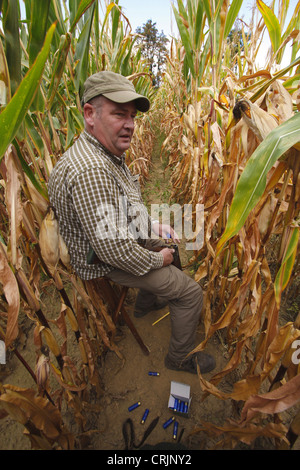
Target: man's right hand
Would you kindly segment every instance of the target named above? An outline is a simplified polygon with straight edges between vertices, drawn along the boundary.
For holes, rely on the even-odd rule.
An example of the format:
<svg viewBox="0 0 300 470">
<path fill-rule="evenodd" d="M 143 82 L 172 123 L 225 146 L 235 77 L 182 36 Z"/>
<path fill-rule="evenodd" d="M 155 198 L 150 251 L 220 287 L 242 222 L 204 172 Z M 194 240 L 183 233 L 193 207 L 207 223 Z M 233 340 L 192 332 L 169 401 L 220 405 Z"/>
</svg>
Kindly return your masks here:
<svg viewBox="0 0 300 470">
<path fill-rule="evenodd" d="M 160 252 L 163 256 L 163 266 L 167 266 L 171 264 L 172 263 L 174 259 L 173 258 L 173 253 L 176 251 L 173 249 L 167 248 L 163 248 Z"/>
</svg>

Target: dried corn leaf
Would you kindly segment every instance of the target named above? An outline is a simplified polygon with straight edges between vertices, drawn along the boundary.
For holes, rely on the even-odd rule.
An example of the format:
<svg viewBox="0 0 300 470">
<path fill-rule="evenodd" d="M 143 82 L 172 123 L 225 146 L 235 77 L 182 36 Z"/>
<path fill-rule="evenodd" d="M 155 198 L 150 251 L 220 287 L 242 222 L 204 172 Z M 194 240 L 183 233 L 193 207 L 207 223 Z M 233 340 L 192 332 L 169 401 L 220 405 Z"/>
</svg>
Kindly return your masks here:
<svg viewBox="0 0 300 470">
<path fill-rule="evenodd" d="M 50 403 L 47 399 L 37 396 L 35 391 L 31 389 L 27 389 L 14 386 L 8 384 L 3 386 L 5 391 L 0 397 L 1 406 L 17 421 L 24 425 L 30 422 L 46 437 L 52 441 L 56 441 L 59 440 L 61 435 L 67 436 L 66 435 L 63 429 L 63 424 L 60 412 L 57 408 Z"/>
<path fill-rule="evenodd" d="M 13 147 L 10 145 L 5 155 L 6 175 L 7 179 L 6 184 L 5 198 L 9 216 L 10 224 L 10 240 L 11 262 L 17 269 L 20 265 L 21 261 L 18 256 L 17 249 L 18 241 L 21 234 L 22 210 L 22 205 L 20 196 L 21 186 L 18 171 L 14 162 Z"/>
<path fill-rule="evenodd" d="M 254 260 L 248 270 L 245 274 L 242 281 L 240 288 L 233 296 L 228 305 L 225 311 L 221 316 L 215 323 L 210 326 L 207 336 L 204 341 L 197 346 L 194 351 L 202 350 L 209 339 L 216 331 L 223 328 L 228 327 L 235 321 L 243 307 L 245 297 L 248 293 L 249 283 L 253 276 L 256 276 L 258 271 L 259 266 L 256 260 Z"/>
<path fill-rule="evenodd" d="M 274 212 L 277 201 L 275 197 L 271 194 L 270 194 L 267 199 L 260 213 L 259 218 L 258 225 L 261 237 L 263 239 L 267 232 Z"/>
<path fill-rule="evenodd" d="M 50 363 L 51 367 L 52 370 L 56 379 L 61 386 L 66 390 L 70 392 L 79 392 L 83 390 L 87 387 L 87 384 L 85 383 L 78 385 L 70 381 L 71 380 L 67 381 L 64 377 L 62 373 L 59 369 L 55 367 L 53 363 Z M 64 373 L 66 373 L 66 366 L 64 369 Z M 66 358 L 65 356 L 64 361 Z"/>
<path fill-rule="evenodd" d="M 7 317 L 6 333 L 5 340 L 6 348 L 9 347 L 16 338 L 18 334 L 18 317 L 20 305 L 20 298 L 19 293 L 18 284 L 14 275 L 8 263 L 7 257 L 4 248 L 0 242 L 0 281 L 3 286 L 4 295 L 8 304 Z"/>
<path fill-rule="evenodd" d="M 277 117 L 280 123 L 284 122 L 294 115 L 293 108 L 292 97 L 282 84 L 277 80 L 273 82 L 266 94 L 266 101 L 268 113 Z"/>
<path fill-rule="evenodd" d="M 253 424 L 250 424 L 244 427 L 240 427 L 238 423 L 231 422 L 223 427 L 214 425 L 214 424 L 206 422 L 202 422 L 200 426 L 196 428 L 193 432 L 196 433 L 203 431 L 212 435 L 219 436 L 224 435 L 226 436 L 225 440 L 228 444 L 231 440 L 232 447 L 236 445 L 239 441 L 249 445 L 258 437 L 261 436 L 272 438 L 280 438 L 285 440 L 287 429 L 283 424 L 279 424 L 269 423 L 265 426 L 257 426 Z"/>
<path fill-rule="evenodd" d="M 39 210 L 43 216 L 45 215 L 47 211 L 49 206 L 49 202 L 40 194 L 25 173 L 25 178 L 32 202 L 35 207 L 39 209 Z"/>
<path fill-rule="evenodd" d="M 248 399 L 243 408 L 241 415 L 241 422 L 245 423 L 252 419 L 257 413 L 273 414 L 282 412 L 293 406 L 300 401 L 300 375 L 297 375 L 280 387 L 268 393 L 259 395 L 254 395 Z"/>
<path fill-rule="evenodd" d="M 66 245 L 61 235 L 59 233 L 58 237 L 59 249 L 59 255 L 60 259 L 66 268 L 70 266 L 70 257 L 67 246 Z"/>
<path fill-rule="evenodd" d="M 253 374 L 249 374 L 246 378 L 234 384 L 234 388 L 231 397 L 235 400 L 247 400 L 250 396 L 258 393 L 261 384 L 274 368 L 286 351 L 290 349 L 291 345 L 300 335 L 300 330 L 296 329 L 292 323 L 288 323 L 280 328 L 276 336 L 271 343 L 267 351 L 266 359 L 263 366 L 263 370 L 257 373 L 257 375 Z M 264 348 L 264 343 L 262 342 L 261 348 Z M 260 356 L 260 350 L 256 353 Z"/>
</svg>

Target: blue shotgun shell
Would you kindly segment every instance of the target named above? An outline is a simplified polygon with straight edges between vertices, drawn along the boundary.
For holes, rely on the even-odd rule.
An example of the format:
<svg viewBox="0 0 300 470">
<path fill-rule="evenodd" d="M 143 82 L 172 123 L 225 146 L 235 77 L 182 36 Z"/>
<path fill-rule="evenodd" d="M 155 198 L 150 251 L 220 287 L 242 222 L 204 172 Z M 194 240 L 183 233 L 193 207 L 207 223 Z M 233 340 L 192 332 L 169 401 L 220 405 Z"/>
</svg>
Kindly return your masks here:
<svg viewBox="0 0 300 470">
<path fill-rule="evenodd" d="M 175 399 L 174 404 L 174 411 L 178 411 L 179 407 L 179 400 L 177 399 Z"/>
<path fill-rule="evenodd" d="M 159 376 L 160 375 L 159 372 L 155 372 L 149 371 L 148 374 L 150 376 Z"/>
<path fill-rule="evenodd" d="M 163 428 L 165 429 L 172 424 L 172 423 L 175 419 L 176 418 L 172 417 L 163 424 Z"/>
<path fill-rule="evenodd" d="M 141 423 L 142 424 L 144 424 L 147 418 L 149 413 L 149 409 L 146 409 L 142 418 Z"/>
<path fill-rule="evenodd" d="M 185 402 L 184 411 L 186 413 L 188 413 L 188 402 Z"/>
<path fill-rule="evenodd" d="M 174 421 L 173 435 L 173 439 L 177 439 L 178 427 L 178 422 L 176 421 Z"/>
<path fill-rule="evenodd" d="M 139 407 L 141 403 L 139 402 L 136 403 L 132 405 L 128 408 L 128 411 L 132 411 L 138 407 Z"/>
</svg>

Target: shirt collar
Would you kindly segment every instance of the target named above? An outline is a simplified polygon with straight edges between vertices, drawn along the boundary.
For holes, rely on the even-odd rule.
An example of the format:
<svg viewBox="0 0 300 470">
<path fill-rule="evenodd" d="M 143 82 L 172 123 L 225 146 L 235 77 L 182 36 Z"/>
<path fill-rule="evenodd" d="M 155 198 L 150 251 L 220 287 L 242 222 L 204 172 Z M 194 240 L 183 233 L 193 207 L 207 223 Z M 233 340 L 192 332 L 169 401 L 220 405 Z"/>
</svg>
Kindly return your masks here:
<svg viewBox="0 0 300 470">
<path fill-rule="evenodd" d="M 119 157 L 115 155 L 111 152 L 93 136 L 88 132 L 85 129 L 83 133 L 86 139 L 91 143 L 102 150 L 113 162 L 120 166 L 123 166 L 125 162 L 125 153 L 120 157 Z"/>
</svg>

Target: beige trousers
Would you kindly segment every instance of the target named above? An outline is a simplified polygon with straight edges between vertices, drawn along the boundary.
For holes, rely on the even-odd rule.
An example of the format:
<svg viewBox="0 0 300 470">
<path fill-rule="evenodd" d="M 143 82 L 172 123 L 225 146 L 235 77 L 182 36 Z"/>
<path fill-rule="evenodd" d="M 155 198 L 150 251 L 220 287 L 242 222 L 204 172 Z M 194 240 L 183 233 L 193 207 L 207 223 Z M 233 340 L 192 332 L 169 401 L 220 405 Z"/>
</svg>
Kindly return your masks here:
<svg viewBox="0 0 300 470">
<path fill-rule="evenodd" d="M 183 272 L 172 265 L 153 270 L 142 276 L 138 276 L 131 274 L 119 269 L 115 269 L 105 276 L 114 282 L 124 286 L 140 289 L 137 299 L 137 306 L 141 308 L 146 308 L 154 303 L 155 298 L 158 297 L 168 301 L 171 321 L 171 337 L 169 347 L 168 355 L 172 360 L 181 362 L 191 350 L 195 347 L 196 331 L 198 326 L 203 305 L 203 295 L 201 287 L 192 279 Z M 156 239 L 153 244 L 158 244 Z"/>
</svg>

